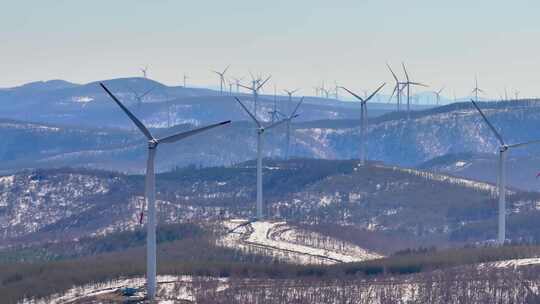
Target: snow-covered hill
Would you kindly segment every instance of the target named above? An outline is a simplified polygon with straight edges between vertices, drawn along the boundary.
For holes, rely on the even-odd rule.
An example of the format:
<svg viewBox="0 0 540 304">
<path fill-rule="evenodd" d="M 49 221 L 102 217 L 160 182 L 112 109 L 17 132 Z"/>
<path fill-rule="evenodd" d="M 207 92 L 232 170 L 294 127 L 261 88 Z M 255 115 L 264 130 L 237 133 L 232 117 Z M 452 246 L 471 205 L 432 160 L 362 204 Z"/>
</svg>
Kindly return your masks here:
<svg viewBox="0 0 540 304">
<path fill-rule="evenodd" d="M 271 219 L 307 224 L 330 223 L 366 231 L 394 233 L 402 237 L 419 241 L 425 238 L 442 242 L 453 240 L 483 241 L 494 237 L 496 229 L 489 228 L 496 222 L 495 198 L 492 185 L 438 174 L 375 164 L 365 167 L 358 167 L 355 161 L 292 160 L 288 162 L 268 162 L 265 171 L 265 211 Z M 0 178 L 0 234 L 3 244 L 73 238 L 86 235 L 101 235 L 131 229 L 137 225 L 137 216 L 141 205 L 144 186 L 144 176 L 131 176 L 106 172 L 76 169 L 30 170 Z M 157 178 L 157 196 L 161 223 L 176 223 L 194 220 L 213 221 L 235 218 L 250 218 L 254 210 L 255 192 L 255 172 L 252 162 L 233 167 L 191 168 L 160 174 Z M 508 198 L 509 221 L 508 234 L 510 238 L 537 238 L 538 225 L 535 220 L 540 199 L 537 194 L 510 190 Z M 294 232 L 275 234 L 274 242 L 279 236 L 294 238 Z M 307 244 L 297 239 L 298 246 Z"/>
</svg>

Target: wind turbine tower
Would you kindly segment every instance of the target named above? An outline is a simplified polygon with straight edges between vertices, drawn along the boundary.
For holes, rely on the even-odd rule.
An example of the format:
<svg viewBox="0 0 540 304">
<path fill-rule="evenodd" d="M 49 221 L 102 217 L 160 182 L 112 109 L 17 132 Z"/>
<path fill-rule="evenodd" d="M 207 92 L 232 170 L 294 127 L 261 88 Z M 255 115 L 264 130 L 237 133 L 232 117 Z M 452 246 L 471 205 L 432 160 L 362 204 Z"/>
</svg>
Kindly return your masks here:
<svg viewBox="0 0 540 304">
<path fill-rule="evenodd" d="M 143 78 L 147 78 L 147 75 L 148 67 L 146 66 L 140 69 L 142 73 L 143 77 Z"/>
<path fill-rule="evenodd" d="M 360 101 L 361 108 L 360 119 L 361 120 L 360 125 L 360 165 L 365 165 L 366 154 L 365 141 L 365 135 L 367 127 L 367 102 L 371 99 L 384 87 L 386 83 L 381 84 L 373 93 L 365 98 L 363 98 L 348 89 L 344 87 L 340 87 L 356 98 Z"/>
<path fill-rule="evenodd" d="M 183 75 L 183 87 L 186 88 L 187 86 L 187 79 L 189 79 L 188 75 L 184 74 Z"/>
<path fill-rule="evenodd" d="M 258 120 L 256 116 L 250 112 L 244 104 L 236 96 L 235 98 L 244 110 L 251 118 L 257 126 L 257 188 L 256 211 L 256 219 L 260 220 L 264 218 L 263 201 L 263 190 L 262 183 L 263 179 L 262 172 L 262 162 L 263 140 L 264 142 L 263 136 L 266 131 L 271 129 L 287 121 L 287 118 L 270 124 L 264 127 L 264 123 Z"/>
<path fill-rule="evenodd" d="M 142 122 L 126 108 L 108 88 L 102 83 L 99 84 L 113 100 L 132 121 L 148 140 L 148 155 L 146 171 L 145 188 L 145 198 L 148 209 L 147 238 L 147 297 L 151 300 L 155 299 L 156 291 L 156 266 L 157 262 L 156 257 L 156 217 L 155 194 L 155 174 L 154 170 L 155 156 L 157 151 L 157 147 L 161 144 L 173 143 L 186 138 L 207 130 L 230 123 L 230 121 L 226 121 L 211 125 L 188 131 L 179 133 L 161 138 L 155 138 Z"/>
</svg>

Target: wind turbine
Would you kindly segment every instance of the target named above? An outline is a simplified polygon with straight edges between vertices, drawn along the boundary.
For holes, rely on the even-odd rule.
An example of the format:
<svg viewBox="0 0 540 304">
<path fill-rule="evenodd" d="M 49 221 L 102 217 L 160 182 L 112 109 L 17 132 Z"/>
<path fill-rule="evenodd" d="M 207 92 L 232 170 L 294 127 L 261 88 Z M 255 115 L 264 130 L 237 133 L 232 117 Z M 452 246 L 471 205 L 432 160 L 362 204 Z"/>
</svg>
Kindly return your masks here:
<svg viewBox="0 0 540 304">
<path fill-rule="evenodd" d="M 288 90 L 284 89 L 286 90 L 283 90 L 288 96 L 287 111 L 290 111 L 290 106 L 292 102 L 292 98 L 293 94 L 294 94 L 300 90 L 301 89 Z"/>
<path fill-rule="evenodd" d="M 236 93 L 239 93 L 240 84 L 243 79 L 243 77 L 239 78 L 234 78 L 233 76 L 232 80 L 233 78 L 236 88 Z"/>
<path fill-rule="evenodd" d="M 213 72 L 219 76 L 220 80 L 220 95 L 223 95 L 223 88 L 225 84 L 225 75 L 230 66 L 229 64 L 222 72 L 216 71 L 214 70 Z"/>
<path fill-rule="evenodd" d="M 261 77 L 255 79 L 252 75 L 252 87 L 245 86 L 241 84 L 238 85 L 240 86 L 251 91 L 252 91 L 253 95 L 254 105 L 254 115 L 257 116 L 258 100 L 258 98 L 259 92 L 266 83 L 271 77 L 271 75 L 270 74 L 263 82 Z"/>
<path fill-rule="evenodd" d="M 404 63 L 402 61 L 402 65 L 406 78 L 406 82 L 403 84 L 406 86 L 407 90 L 407 117 L 409 120 L 410 114 L 410 89 L 411 85 L 414 86 L 420 86 L 427 87 L 427 85 L 417 82 L 411 82 Z"/>
<path fill-rule="evenodd" d="M 439 105 L 440 100 L 440 96 L 442 92 L 445 88 L 446 87 L 443 87 L 437 91 L 433 91 L 434 95 L 435 93 L 436 99 L 436 105 Z"/>
<path fill-rule="evenodd" d="M 470 99 L 474 106 L 480 114 L 487 125 L 491 130 L 499 142 L 500 144 L 499 149 L 498 172 L 498 193 L 499 199 L 498 210 L 498 235 L 497 242 L 500 244 L 504 244 L 506 237 L 506 173 L 506 154 L 509 149 L 526 146 L 527 145 L 536 143 L 540 143 L 540 140 L 536 140 L 510 145 L 506 144 L 502 136 L 497 131 L 484 114 L 475 101 Z"/>
<path fill-rule="evenodd" d="M 475 86 L 473 90 L 472 91 L 473 94 L 475 94 L 475 101 L 478 102 L 478 93 L 484 93 L 484 91 L 478 87 L 478 81 L 476 75 L 475 77 Z"/>
<path fill-rule="evenodd" d="M 360 117 L 361 121 L 360 128 L 360 165 L 364 166 L 366 157 L 365 146 L 365 134 L 367 126 L 367 118 L 368 120 L 367 111 L 367 102 L 371 99 L 384 87 L 386 83 L 381 84 L 373 93 L 365 98 L 363 98 L 348 89 L 344 87 L 340 87 L 358 99 L 361 103 L 361 110 Z"/>
<path fill-rule="evenodd" d="M 187 86 L 187 79 L 189 78 L 188 75 L 187 76 L 184 72 L 183 77 L 183 87 L 186 88 Z"/>
<path fill-rule="evenodd" d="M 288 160 L 289 159 L 290 149 L 290 126 L 292 118 L 288 120 L 286 127 L 286 140 L 285 155 L 285 159 Z M 292 90 L 283 90 L 288 96 L 287 108 L 287 112 L 290 112 L 290 108 L 292 103 L 292 98 L 293 94 L 294 94 L 300 90 L 299 88 Z M 289 117 L 295 114 L 297 107 L 292 113 Z M 297 106 L 298 108 L 301 102 L 303 102 L 303 97 Z M 287 117 L 287 114 L 283 116 Z"/>
<path fill-rule="evenodd" d="M 155 178 L 154 167 L 156 151 L 159 144 L 173 143 L 186 138 L 207 130 L 230 123 L 230 121 L 226 121 L 211 125 L 172 135 L 157 139 L 151 133 L 139 119 L 129 111 L 103 83 L 99 84 L 106 92 L 132 121 L 148 140 L 148 157 L 146 170 L 145 189 L 145 196 L 148 209 L 147 238 L 147 292 L 148 298 L 152 300 L 155 296 L 156 290 L 156 217 L 155 194 Z"/>
<path fill-rule="evenodd" d="M 141 94 L 139 94 L 132 88 L 128 86 L 127 86 L 132 92 L 133 93 L 135 98 L 137 101 L 137 111 L 139 114 L 140 116 L 140 110 L 143 102 L 143 98 L 151 92 L 157 87 L 155 86 L 154 86 L 149 89 Z"/>
<path fill-rule="evenodd" d="M 148 67 L 146 66 L 140 69 L 143 75 L 143 78 L 147 78 L 147 75 Z"/>
<path fill-rule="evenodd" d="M 339 100 L 339 86 L 337 82 L 338 81 L 334 81 L 335 87 L 334 89 L 335 97 L 336 100 Z"/>
<path fill-rule="evenodd" d="M 398 112 L 400 111 L 401 101 L 401 92 L 403 88 L 403 86 L 401 86 L 405 83 L 400 82 L 396 75 L 387 62 L 386 64 L 393 77 L 395 81 L 395 85 L 389 100 L 391 100 L 395 93 L 396 97 L 397 110 Z"/>
<path fill-rule="evenodd" d="M 288 160 L 290 155 L 290 140 L 291 136 L 290 127 L 292 120 L 298 116 L 296 113 L 302 103 L 304 99 L 304 97 L 302 97 L 298 103 L 295 108 L 291 113 L 290 115 L 286 116 L 287 123 L 286 126 L 286 144 L 285 155 L 285 159 Z M 291 99 L 290 102 L 292 102 Z M 296 91 L 299 89 L 295 90 Z"/>
<path fill-rule="evenodd" d="M 262 160 L 263 140 L 263 136 L 266 130 L 269 130 L 287 121 L 287 119 L 285 119 L 272 123 L 268 126 L 264 126 L 263 123 L 258 120 L 255 115 L 250 112 L 245 105 L 241 102 L 239 98 L 235 96 L 236 101 L 239 103 L 244 110 L 251 118 L 257 126 L 257 189 L 256 212 L 256 219 L 260 220 L 264 218 L 263 205 L 263 199 L 262 176 Z"/>
<path fill-rule="evenodd" d="M 267 112 L 270 114 L 271 114 L 271 121 L 272 123 L 276 121 L 278 119 L 278 115 L 281 113 L 277 110 L 277 88 L 275 84 L 274 85 L 274 90 L 273 103 L 273 107 L 272 111 Z"/>
</svg>

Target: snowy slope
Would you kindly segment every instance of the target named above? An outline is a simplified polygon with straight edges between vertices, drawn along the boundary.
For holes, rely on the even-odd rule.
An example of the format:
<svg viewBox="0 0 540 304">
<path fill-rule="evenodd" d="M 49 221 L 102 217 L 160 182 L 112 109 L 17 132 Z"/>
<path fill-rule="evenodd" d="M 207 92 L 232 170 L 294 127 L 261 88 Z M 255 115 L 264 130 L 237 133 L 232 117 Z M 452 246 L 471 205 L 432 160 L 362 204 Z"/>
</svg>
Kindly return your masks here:
<svg viewBox="0 0 540 304">
<path fill-rule="evenodd" d="M 314 240 L 323 238 L 319 234 L 303 235 L 301 231 L 289 225 L 285 222 L 261 221 L 249 222 L 245 220 L 232 220 L 222 223 L 230 232 L 219 242 L 224 246 L 232 248 L 236 248 L 247 251 L 253 250 L 258 251 L 284 261 L 302 264 L 330 264 L 350 262 L 358 262 L 373 259 L 381 258 L 382 255 L 371 252 L 349 243 L 335 239 L 328 242 L 315 244 L 314 242 L 307 242 L 303 239 L 309 239 Z"/>
</svg>

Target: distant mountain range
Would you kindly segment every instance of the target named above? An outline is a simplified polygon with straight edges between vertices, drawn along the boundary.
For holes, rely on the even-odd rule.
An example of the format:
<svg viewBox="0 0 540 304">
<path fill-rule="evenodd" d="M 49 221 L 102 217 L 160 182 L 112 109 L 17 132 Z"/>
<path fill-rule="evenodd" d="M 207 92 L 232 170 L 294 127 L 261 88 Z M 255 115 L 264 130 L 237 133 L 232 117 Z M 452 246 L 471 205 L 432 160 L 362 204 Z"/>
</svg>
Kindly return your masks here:
<svg viewBox="0 0 540 304">
<path fill-rule="evenodd" d="M 0 117 L 4 118 L 45 123 L 81 126 L 97 128 L 110 127 L 130 128 L 131 124 L 96 82 L 80 85 L 58 80 L 43 82 L 34 82 L 17 87 L 0 90 Z M 103 81 L 116 95 L 144 121 L 154 127 L 165 127 L 185 123 L 202 124 L 225 119 L 244 120 L 248 118 L 227 91 L 223 97 L 218 91 L 200 88 L 171 87 L 146 78 L 122 78 Z M 359 117 L 359 103 L 312 97 L 306 97 L 299 120 L 305 121 L 323 119 L 351 119 Z M 259 113 L 263 119 L 270 120 L 270 113 L 274 108 L 274 96 L 264 95 L 260 95 L 260 106 Z M 294 97 L 294 105 L 289 105 L 288 98 L 281 96 L 276 96 L 277 109 L 285 114 L 290 113 L 299 97 Z M 390 104 L 379 104 L 373 103 L 371 107 L 370 115 L 375 116 L 394 110 L 395 106 Z M 244 93 L 236 93 L 243 99 L 250 99 L 251 95 Z M 141 104 L 137 98 L 143 95 Z"/>
</svg>

